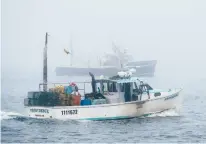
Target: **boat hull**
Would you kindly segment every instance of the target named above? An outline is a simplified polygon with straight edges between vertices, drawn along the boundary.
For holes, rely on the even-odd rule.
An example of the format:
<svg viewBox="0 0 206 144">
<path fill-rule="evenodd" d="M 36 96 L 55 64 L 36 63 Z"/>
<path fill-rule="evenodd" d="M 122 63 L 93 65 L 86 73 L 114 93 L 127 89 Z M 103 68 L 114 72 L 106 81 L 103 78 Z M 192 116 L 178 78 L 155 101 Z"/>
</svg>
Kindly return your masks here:
<svg viewBox="0 0 206 144">
<path fill-rule="evenodd" d="M 96 77 L 97 76 L 103 75 L 110 76 L 116 75 L 121 69 L 117 67 L 113 66 L 105 66 L 101 67 L 94 67 L 90 68 L 82 67 L 56 67 L 56 69 L 55 71 L 57 76 L 87 76 L 89 72 L 94 73 Z M 154 61 L 148 62 L 147 61 L 143 63 L 137 62 L 132 62 L 127 65 L 126 65 L 124 69 L 132 68 L 136 69 L 136 72 L 132 75 L 136 76 L 141 77 L 141 76 L 152 77 L 154 76 L 156 64 L 158 62 Z"/>
<path fill-rule="evenodd" d="M 172 109 L 177 107 L 181 104 L 182 98 L 180 94 L 179 96 L 179 92 L 177 92 L 170 95 L 162 97 L 141 101 L 135 101 L 123 103 L 109 104 L 98 105 L 82 106 L 67 106 L 45 107 L 24 107 L 26 108 L 26 112 L 29 117 L 38 118 L 50 118 L 66 120 L 98 120 L 119 119 L 124 119 L 137 117 L 147 115 L 153 113 L 160 112 L 165 110 Z"/>
</svg>

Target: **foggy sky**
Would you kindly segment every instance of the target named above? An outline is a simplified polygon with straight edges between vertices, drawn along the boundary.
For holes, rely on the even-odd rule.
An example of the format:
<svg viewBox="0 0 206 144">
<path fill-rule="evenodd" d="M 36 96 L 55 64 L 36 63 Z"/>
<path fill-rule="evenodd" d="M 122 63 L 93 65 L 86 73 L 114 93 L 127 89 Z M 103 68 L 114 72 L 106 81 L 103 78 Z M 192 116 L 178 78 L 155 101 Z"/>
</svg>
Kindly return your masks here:
<svg viewBox="0 0 206 144">
<path fill-rule="evenodd" d="M 1 33 L 2 43 L 1 47 L 2 61 L 2 70 L 3 74 L 18 74 L 22 75 L 27 74 L 41 74 L 43 63 L 43 53 L 45 32 L 49 32 L 48 49 L 48 62 L 50 73 L 57 66 L 66 65 L 70 66 L 70 57 L 63 52 L 63 48 L 70 49 L 70 38 L 72 34 L 72 39 L 74 55 L 73 61 L 75 65 L 87 66 L 87 62 L 90 58 L 91 65 L 98 66 L 97 57 L 102 55 L 106 52 L 112 52 L 112 41 L 123 48 L 128 48 L 128 52 L 132 54 L 135 60 L 150 60 L 154 59 L 158 60 L 156 70 L 157 74 L 188 76 L 193 75 L 205 77 L 206 71 L 206 0 L 124 0 L 2 0 L 1 9 L 2 30 Z"/>
</svg>

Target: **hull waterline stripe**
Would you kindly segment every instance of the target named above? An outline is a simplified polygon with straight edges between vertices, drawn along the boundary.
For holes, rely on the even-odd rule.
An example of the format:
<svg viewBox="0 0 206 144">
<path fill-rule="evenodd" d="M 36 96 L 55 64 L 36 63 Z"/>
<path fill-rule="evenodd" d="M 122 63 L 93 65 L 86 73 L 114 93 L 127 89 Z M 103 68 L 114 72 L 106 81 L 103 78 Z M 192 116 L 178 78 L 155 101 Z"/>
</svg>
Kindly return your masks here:
<svg viewBox="0 0 206 144">
<path fill-rule="evenodd" d="M 157 114 L 168 110 L 170 109 L 168 109 L 161 111 L 157 112 L 149 113 L 134 117 L 127 116 L 123 116 L 111 117 L 105 117 L 93 118 L 89 118 L 77 119 L 80 120 L 93 120 L 97 121 L 106 120 L 114 120 L 127 119 L 138 118 L 143 117 L 147 117 L 153 114 Z"/>
<path fill-rule="evenodd" d="M 93 118 L 89 118 L 77 119 L 80 120 L 93 120 L 97 121 L 102 120 L 113 120 L 126 119 L 130 119 L 135 117 L 123 116 L 119 116 L 117 117 L 105 117 Z"/>
</svg>

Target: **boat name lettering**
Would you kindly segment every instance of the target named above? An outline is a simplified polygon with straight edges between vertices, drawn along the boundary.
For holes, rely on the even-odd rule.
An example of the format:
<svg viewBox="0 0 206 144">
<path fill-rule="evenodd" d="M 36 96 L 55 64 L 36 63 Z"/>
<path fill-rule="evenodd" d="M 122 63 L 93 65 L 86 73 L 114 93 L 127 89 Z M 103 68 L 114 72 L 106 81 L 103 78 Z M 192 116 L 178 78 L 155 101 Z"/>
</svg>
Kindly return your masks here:
<svg viewBox="0 0 206 144">
<path fill-rule="evenodd" d="M 63 110 L 61 111 L 62 115 L 74 115 L 78 113 L 78 110 Z"/>
<path fill-rule="evenodd" d="M 34 115 L 37 117 L 44 117 L 44 115 Z"/>
<path fill-rule="evenodd" d="M 168 100 L 174 98 L 178 96 L 178 93 L 171 95 L 165 98 L 165 100 Z"/>
<path fill-rule="evenodd" d="M 47 109 L 32 109 L 34 108 L 30 109 L 30 112 L 34 112 L 45 113 L 49 113 L 49 110 Z"/>
</svg>

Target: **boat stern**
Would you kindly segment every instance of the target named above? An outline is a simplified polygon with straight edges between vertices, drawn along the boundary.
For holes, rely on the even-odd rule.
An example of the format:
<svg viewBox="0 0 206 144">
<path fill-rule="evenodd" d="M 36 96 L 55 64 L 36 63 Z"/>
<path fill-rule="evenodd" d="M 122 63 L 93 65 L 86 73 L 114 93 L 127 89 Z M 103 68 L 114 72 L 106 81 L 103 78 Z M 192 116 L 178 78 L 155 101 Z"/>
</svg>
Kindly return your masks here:
<svg viewBox="0 0 206 144">
<path fill-rule="evenodd" d="M 25 106 L 26 114 L 28 117 L 37 118 L 42 118 L 40 119 L 47 118 L 52 118 L 52 113 L 51 109 L 43 107 L 33 107 Z"/>
</svg>

